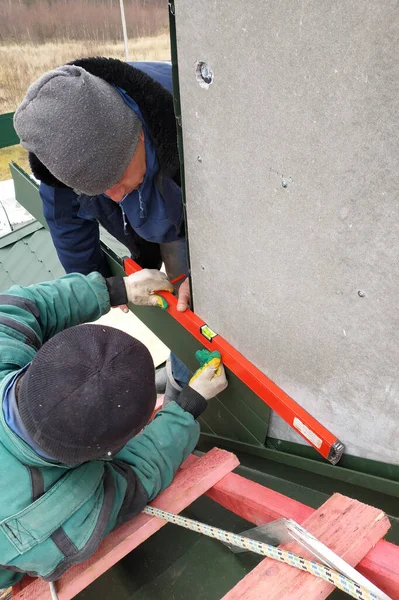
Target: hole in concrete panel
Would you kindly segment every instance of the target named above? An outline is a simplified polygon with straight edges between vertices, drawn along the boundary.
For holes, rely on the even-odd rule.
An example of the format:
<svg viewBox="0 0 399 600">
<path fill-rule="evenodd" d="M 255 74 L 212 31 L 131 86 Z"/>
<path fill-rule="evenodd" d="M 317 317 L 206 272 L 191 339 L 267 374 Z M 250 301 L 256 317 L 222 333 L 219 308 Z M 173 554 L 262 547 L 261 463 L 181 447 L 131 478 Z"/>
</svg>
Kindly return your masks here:
<svg viewBox="0 0 399 600">
<path fill-rule="evenodd" d="M 202 61 L 198 61 L 196 64 L 196 78 L 198 82 L 201 87 L 207 89 L 213 81 L 214 75 L 212 70 L 210 66 L 206 62 Z"/>
</svg>

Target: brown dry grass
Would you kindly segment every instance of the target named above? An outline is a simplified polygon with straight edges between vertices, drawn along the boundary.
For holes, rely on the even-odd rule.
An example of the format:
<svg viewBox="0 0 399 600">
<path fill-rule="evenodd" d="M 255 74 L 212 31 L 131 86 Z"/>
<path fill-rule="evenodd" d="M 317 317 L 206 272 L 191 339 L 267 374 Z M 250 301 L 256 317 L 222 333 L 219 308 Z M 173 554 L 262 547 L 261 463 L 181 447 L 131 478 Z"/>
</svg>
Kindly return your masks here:
<svg viewBox="0 0 399 600">
<path fill-rule="evenodd" d="M 122 34 L 120 4 L 118 0 L 0 0 L 0 43 L 42 43 L 67 39 L 67 40 L 122 41 Z M 129 38 L 153 36 L 163 29 L 168 27 L 168 3 L 163 0 L 123 0 Z"/>
<path fill-rule="evenodd" d="M 28 153 L 20 146 L 12 146 L 4 149 L 0 149 L 0 181 L 4 181 L 11 178 L 11 175 L 9 165 L 10 161 L 14 161 L 22 167 L 26 172 L 31 172 L 28 160 Z"/>
<path fill-rule="evenodd" d="M 90 56 L 103 56 L 119 58 L 124 58 L 123 44 L 108 42 L 102 43 L 87 41 L 60 41 L 36 45 L 32 44 L 6 45 L 0 45 L 0 114 L 9 111 L 13 111 L 24 96 L 29 85 L 44 72 L 54 68 L 74 59 Z M 129 41 L 130 60 L 170 60 L 169 34 L 166 32 L 154 37 L 140 38 Z"/>
<path fill-rule="evenodd" d="M 46 71 L 61 65 L 71 60 L 87 56 L 103 56 L 119 58 L 124 58 L 124 49 L 122 43 L 106 42 L 102 44 L 89 41 L 76 42 L 72 41 L 62 41 L 36 45 L 32 44 L 10 45 L 0 45 L 0 113 L 14 111 L 16 107 L 23 98 L 29 85 L 42 74 Z M 134 61 L 149 60 L 170 60 L 170 47 L 169 34 L 166 32 L 154 37 L 140 38 L 129 41 L 130 60 Z M 0 181 L 9 178 L 10 174 L 8 165 L 10 160 L 14 160 L 28 170 L 27 157 L 25 151 L 19 146 L 0 150 Z"/>
</svg>

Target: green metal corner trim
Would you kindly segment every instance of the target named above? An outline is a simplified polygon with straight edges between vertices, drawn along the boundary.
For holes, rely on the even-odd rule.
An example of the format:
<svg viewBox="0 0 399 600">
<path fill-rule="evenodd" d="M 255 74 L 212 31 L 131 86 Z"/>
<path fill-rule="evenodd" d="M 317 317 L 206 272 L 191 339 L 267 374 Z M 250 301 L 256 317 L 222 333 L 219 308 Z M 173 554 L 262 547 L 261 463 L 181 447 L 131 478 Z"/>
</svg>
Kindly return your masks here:
<svg viewBox="0 0 399 600">
<path fill-rule="evenodd" d="M 364 473 L 369 475 L 373 475 L 394 481 L 399 483 L 399 465 L 390 464 L 347 454 L 345 454 L 339 462 L 339 466 L 350 470 Z M 306 445 L 273 438 L 267 438 L 266 447 L 275 450 L 289 454 L 294 455 L 324 463 L 323 458 L 312 448 Z"/>
<path fill-rule="evenodd" d="M 48 226 L 42 211 L 42 202 L 39 193 L 39 186 L 21 167 L 14 162 L 10 162 L 10 167 L 11 173 L 14 181 L 15 195 L 18 201 L 42 226 L 48 230 Z"/>
<path fill-rule="evenodd" d="M 326 480 L 330 479 L 336 481 L 349 484 L 354 487 L 363 488 L 375 493 L 379 492 L 399 499 L 399 480 L 391 480 L 384 477 L 361 472 L 338 465 L 334 466 L 324 461 L 323 462 L 276 450 L 264 447 L 254 447 L 243 443 L 221 438 L 215 439 L 215 437 L 208 434 L 201 434 L 200 450 L 206 451 L 215 445 L 237 452 L 241 452 L 254 457 L 259 457 L 265 460 L 282 465 L 289 467 L 293 467 L 303 472 L 309 472 L 312 480 L 318 476 L 322 476 L 322 486 L 326 489 Z"/>
<path fill-rule="evenodd" d="M 20 141 L 18 136 L 15 131 L 13 124 L 13 119 L 14 113 L 10 112 L 11 113 L 0 114 L 0 149 L 19 144 Z"/>
<path fill-rule="evenodd" d="M 5 235 L 0 238 L 0 249 L 13 244 L 30 234 L 38 230 L 43 228 L 43 225 L 37 221 L 33 221 Z"/>
<path fill-rule="evenodd" d="M 14 242 L 0 248 L 0 291 L 3 292 L 15 284 L 20 285 L 27 286 L 44 281 L 52 280 L 64 274 L 65 273 L 54 250 L 52 239 L 50 233 L 39 224 L 39 228 L 36 231 L 28 228 L 24 228 L 25 235 Z"/>
</svg>

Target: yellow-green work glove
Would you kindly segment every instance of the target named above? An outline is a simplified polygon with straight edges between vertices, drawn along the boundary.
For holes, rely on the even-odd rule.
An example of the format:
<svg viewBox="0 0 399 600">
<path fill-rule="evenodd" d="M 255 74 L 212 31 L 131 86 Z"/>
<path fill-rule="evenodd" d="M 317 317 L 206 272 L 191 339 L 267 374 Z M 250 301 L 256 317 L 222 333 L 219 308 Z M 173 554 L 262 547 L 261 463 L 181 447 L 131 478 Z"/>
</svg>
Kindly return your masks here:
<svg viewBox="0 0 399 600">
<path fill-rule="evenodd" d="M 220 352 L 217 351 L 213 352 L 212 352 L 205 349 L 197 351 L 196 356 L 201 366 L 195 373 L 189 382 L 189 386 L 205 398 L 205 400 L 209 400 L 223 391 L 228 385 L 224 368 L 222 362 Z"/>
<path fill-rule="evenodd" d="M 128 301 L 136 305 L 158 306 L 163 309 L 168 308 L 168 304 L 164 298 L 154 293 L 157 291 L 166 291 L 173 292 L 173 286 L 169 281 L 165 274 L 157 270 L 149 269 L 144 269 L 124 278 Z"/>
</svg>

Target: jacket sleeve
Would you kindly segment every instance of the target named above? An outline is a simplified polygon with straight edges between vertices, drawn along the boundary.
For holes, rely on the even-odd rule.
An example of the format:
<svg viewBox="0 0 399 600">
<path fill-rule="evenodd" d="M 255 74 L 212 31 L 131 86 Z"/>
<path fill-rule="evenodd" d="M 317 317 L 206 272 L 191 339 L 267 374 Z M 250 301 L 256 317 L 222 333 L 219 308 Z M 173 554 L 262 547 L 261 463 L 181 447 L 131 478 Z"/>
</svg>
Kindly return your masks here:
<svg viewBox="0 0 399 600">
<path fill-rule="evenodd" d="M 15 585 L 24 577 L 25 573 L 18 573 L 3 569 L 0 569 L 0 590 L 9 588 Z"/>
<path fill-rule="evenodd" d="M 43 213 L 48 224 L 55 248 L 61 263 L 67 273 L 76 272 L 86 274 L 97 271 L 106 277 L 110 274 L 106 259 L 101 249 L 98 222 L 94 220 L 84 219 L 78 215 L 79 207 L 78 196 L 70 188 L 53 188 L 41 182 L 39 190 L 43 205 Z"/>
<path fill-rule="evenodd" d="M 98 273 L 93 273 L 87 276 L 79 274 L 72 274 L 64 276 L 56 280 L 26 287 L 14 286 L 0 296 L 0 367 L 7 368 L 5 363 L 21 368 L 31 360 L 34 354 L 46 340 L 63 330 L 74 325 L 96 320 L 110 310 L 110 296 L 106 280 Z"/>
<path fill-rule="evenodd" d="M 116 457 L 111 464 L 116 482 L 116 502 L 109 526 L 109 531 L 141 512 L 145 505 L 170 484 L 178 468 L 195 448 L 199 438 L 200 430 L 199 424 L 195 419 L 194 414 L 200 414 L 206 408 L 207 404 L 205 400 L 191 388 L 185 387 L 177 402 L 171 402 L 163 409 L 159 411 L 152 422 L 144 428 L 143 432 L 131 440 Z"/>
</svg>

